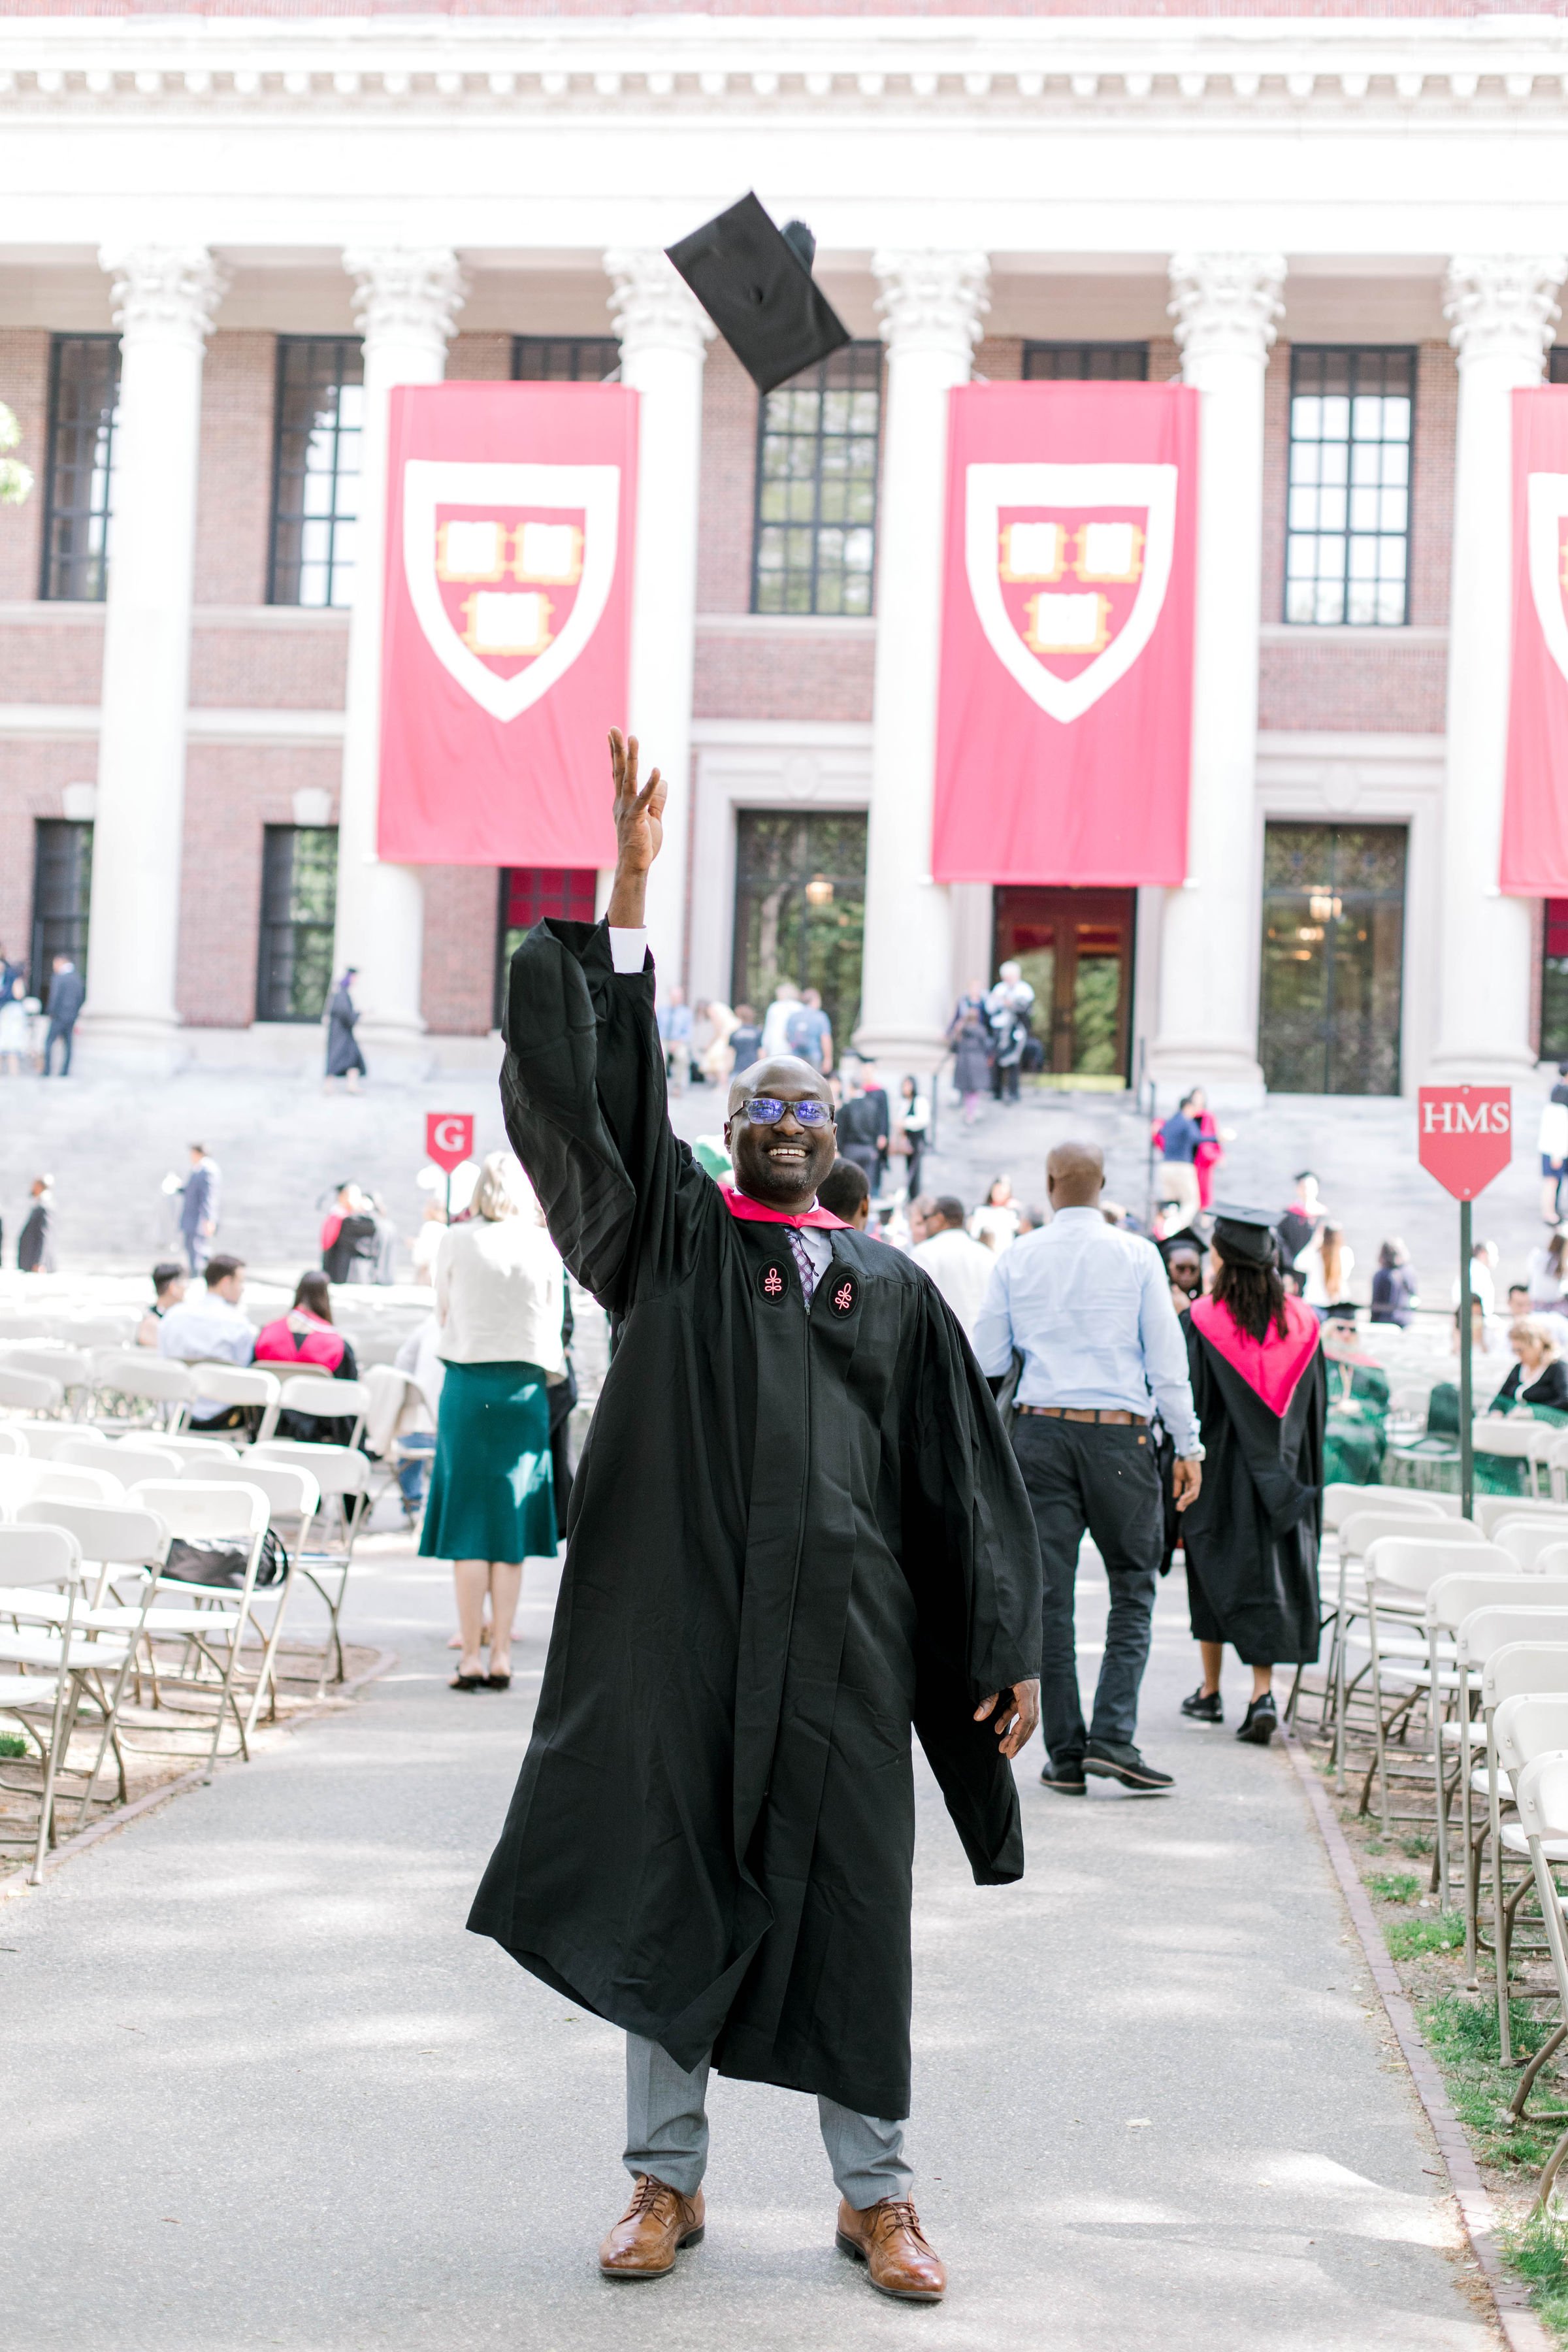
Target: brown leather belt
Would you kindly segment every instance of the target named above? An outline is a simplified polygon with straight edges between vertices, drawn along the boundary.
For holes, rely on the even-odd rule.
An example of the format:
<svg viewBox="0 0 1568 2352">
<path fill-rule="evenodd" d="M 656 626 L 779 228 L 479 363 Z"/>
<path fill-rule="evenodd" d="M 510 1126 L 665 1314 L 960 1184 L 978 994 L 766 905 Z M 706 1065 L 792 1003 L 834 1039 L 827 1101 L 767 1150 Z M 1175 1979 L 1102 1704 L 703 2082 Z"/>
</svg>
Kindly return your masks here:
<svg viewBox="0 0 1568 2352">
<path fill-rule="evenodd" d="M 1020 1412 L 1042 1417 L 1059 1418 L 1077 1423 L 1131 1425 L 1145 1428 L 1149 1426 L 1149 1418 L 1121 1409 L 1087 1409 L 1046 1407 L 1026 1404 L 1016 1407 Z"/>
</svg>

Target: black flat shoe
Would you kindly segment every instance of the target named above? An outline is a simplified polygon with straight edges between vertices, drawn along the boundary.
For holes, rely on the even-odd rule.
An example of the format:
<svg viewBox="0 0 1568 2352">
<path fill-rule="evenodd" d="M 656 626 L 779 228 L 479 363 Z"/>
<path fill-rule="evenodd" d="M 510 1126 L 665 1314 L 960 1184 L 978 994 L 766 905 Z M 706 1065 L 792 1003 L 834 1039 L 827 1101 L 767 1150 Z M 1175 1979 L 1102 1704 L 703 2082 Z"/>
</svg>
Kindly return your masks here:
<svg viewBox="0 0 1568 2352">
<path fill-rule="evenodd" d="M 448 1687 L 458 1691 L 472 1692 L 489 1687 L 489 1678 L 484 1675 L 468 1675 L 460 1673 L 450 1680 Z"/>
<path fill-rule="evenodd" d="M 1180 1703 L 1180 1710 L 1184 1717 L 1203 1723 L 1217 1726 L 1223 1724 L 1223 1708 L 1219 1692 L 1205 1693 L 1201 1687 Z"/>
<path fill-rule="evenodd" d="M 1157 1796 L 1170 1793 L 1173 1787 L 1173 1777 L 1150 1765 L 1134 1745 L 1117 1745 L 1091 1740 L 1085 1759 L 1086 1774 L 1115 1780 L 1132 1796 Z"/>
<path fill-rule="evenodd" d="M 1279 1727 L 1279 1718 L 1274 1695 L 1270 1691 L 1250 1703 L 1244 1719 L 1236 1735 L 1238 1741 L 1268 1747 Z"/>
<path fill-rule="evenodd" d="M 1040 1775 L 1042 1784 L 1058 1793 L 1080 1796 L 1086 1794 L 1086 1782 L 1082 1758 L 1069 1756 L 1058 1763 L 1050 1760 Z"/>
<path fill-rule="evenodd" d="M 509 1673 L 492 1673 L 484 1678 L 487 1687 L 495 1690 L 504 1691 L 510 1688 L 512 1675 Z"/>
</svg>

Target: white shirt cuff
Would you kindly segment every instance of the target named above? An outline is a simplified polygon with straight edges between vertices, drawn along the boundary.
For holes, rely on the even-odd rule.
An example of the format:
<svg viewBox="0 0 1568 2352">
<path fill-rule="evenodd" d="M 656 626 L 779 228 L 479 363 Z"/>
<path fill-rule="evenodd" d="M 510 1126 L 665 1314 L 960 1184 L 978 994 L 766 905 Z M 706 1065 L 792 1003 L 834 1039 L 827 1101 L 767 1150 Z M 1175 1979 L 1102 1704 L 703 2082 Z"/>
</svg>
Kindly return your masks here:
<svg viewBox="0 0 1568 2352">
<path fill-rule="evenodd" d="M 614 970 L 618 974 L 640 974 L 644 968 L 647 935 L 646 928 L 629 929 L 608 927 Z"/>
</svg>

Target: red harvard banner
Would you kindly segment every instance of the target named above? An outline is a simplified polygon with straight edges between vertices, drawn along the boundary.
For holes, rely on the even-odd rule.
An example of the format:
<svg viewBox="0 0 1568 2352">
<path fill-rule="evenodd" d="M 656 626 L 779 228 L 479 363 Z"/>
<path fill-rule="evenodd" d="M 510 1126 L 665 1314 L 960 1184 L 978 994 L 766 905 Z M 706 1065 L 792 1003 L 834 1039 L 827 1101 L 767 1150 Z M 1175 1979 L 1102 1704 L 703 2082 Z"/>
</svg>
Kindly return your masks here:
<svg viewBox="0 0 1568 2352">
<path fill-rule="evenodd" d="M 614 836 L 595 746 L 626 709 L 638 396 L 619 385 L 455 383 L 395 390 L 391 403 L 378 848 L 395 862 L 586 868 L 614 864 Z"/>
<path fill-rule="evenodd" d="M 1568 387 L 1518 390 L 1513 393 L 1512 649 L 1507 766 L 1500 878 L 1501 890 L 1531 896 L 1568 896 Z"/>
<path fill-rule="evenodd" d="M 1179 884 L 1185 877 L 1191 719 L 1198 395 L 1181 384 L 1064 383 L 969 385 L 950 394 L 949 485 L 932 871 L 936 879 L 1073 885 Z"/>
</svg>

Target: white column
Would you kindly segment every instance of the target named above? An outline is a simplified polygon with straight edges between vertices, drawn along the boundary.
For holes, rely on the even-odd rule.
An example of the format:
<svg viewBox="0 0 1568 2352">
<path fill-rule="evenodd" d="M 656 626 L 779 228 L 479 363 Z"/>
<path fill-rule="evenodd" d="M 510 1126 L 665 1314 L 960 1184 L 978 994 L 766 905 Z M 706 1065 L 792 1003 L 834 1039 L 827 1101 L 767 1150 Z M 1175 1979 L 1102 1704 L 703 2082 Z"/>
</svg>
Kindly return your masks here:
<svg viewBox="0 0 1568 2352">
<path fill-rule="evenodd" d="M 376 853 L 380 743 L 380 712 L 389 396 L 395 385 L 439 383 L 463 289 L 457 260 L 448 249 L 366 248 L 345 250 L 342 265 L 355 281 L 353 303 L 363 337 L 363 393 L 353 604 L 349 634 L 334 957 L 337 971 L 351 963 L 358 969 L 359 1038 L 385 1057 L 415 1054 L 425 1027 L 422 1013 L 423 886 L 420 869 L 382 862 Z"/>
<path fill-rule="evenodd" d="M 1286 269 L 1279 255 L 1178 254 L 1170 261 L 1171 305 L 1185 381 L 1200 392 L 1197 572 L 1191 780 L 1186 884 L 1168 894 L 1162 931 L 1158 1029 L 1150 1066 L 1156 1077 L 1252 1093 L 1263 1084 L 1257 1055 L 1257 982 L 1260 922 L 1257 880 L 1255 791 L 1260 630 L 1264 378 Z"/>
<path fill-rule="evenodd" d="M 1459 372 L 1452 547 L 1438 967 L 1438 1021 L 1430 1074 L 1447 1082 L 1525 1076 L 1535 1066 L 1530 1039 L 1532 974 L 1531 907 L 1524 899 L 1502 897 L 1498 888 L 1509 696 L 1512 481 L 1510 392 L 1538 383 L 1558 311 L 1553 297 L 1568 265 L 1556 256 L 1458 257 L 1449 265 L 1445 306 Z"/>
<path fill-rule="evenodd" d="M 640 740 L 644 774 L 657 763 L 669 782 L 661 855 L 648 878 L 647 927 L 663 985 L 685 981 L 693 768 L 690 755 L 703 376 L 706 344 L 716 330 L 661 250 L 637 247 L 610 249 L 604 263 L 614 288 L 609 304 L 621 347 L 621 381 L 639 394 L 637 497 L 627 725 Z"/>
<path fill-rule="evenodd" d="M 947 451 L 948 393 L 967 382 L 987 299 L 988 259 L 979 251 L 885 251 L 873 256 L 888 361 L 887 416 L 879 506 L 878 614 L 861 1017 L 856 1043 L 891 1074 L 935 1067 L 954 1000 L 948 890 L 931 877 Z"/>
<path fill-rule="evenodd" d="M 205 342 L 225 281 L 203 247 L 145 247 L 102 250 L 100 265 L 112 275 L 113 316 L 122 333 L 104 649 L 86 1017 L 95 1057 L 165 1066 L 175 1048 L 175 995 L 195 537 Z"/>
</svg>

